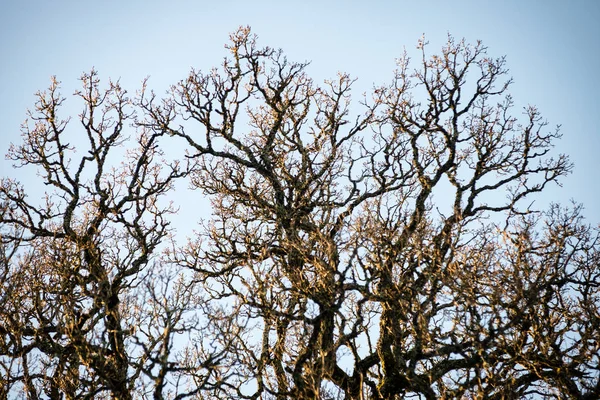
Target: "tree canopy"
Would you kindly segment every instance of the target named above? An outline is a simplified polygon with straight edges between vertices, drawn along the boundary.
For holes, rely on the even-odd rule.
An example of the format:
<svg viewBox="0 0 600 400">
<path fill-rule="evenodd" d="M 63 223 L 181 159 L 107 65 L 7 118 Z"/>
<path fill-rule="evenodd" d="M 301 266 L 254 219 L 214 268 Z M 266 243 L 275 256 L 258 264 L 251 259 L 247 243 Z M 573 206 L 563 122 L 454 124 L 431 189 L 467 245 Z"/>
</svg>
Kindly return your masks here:
<svg viewBox="0 0 600 400">
<path fill-rule="evenodd" d="M 23 126 L 23 142 L 11 147 L 8 156 L 19 167 L 37 167 L 37 181 L 24 184 L 7 177 L 0 183 L 0 398 L 79 398 L 399 399 L 600 398 L 600 273 L 599 230 L 584 223 L 579 204 L 535 209 L 533 199 L 572 170 L 569 158 L 552 150 L 560 131 L 551 129 L 535 107 L 515 111 L 505 59 L 491 57 L 482 43 L 469 44 L 450 37 L 439 54 L 429 55 L 426 41 L 417 44 L 423 57 L 415 61 L 402 54 L 389 83 L 356 100 L 351 97 L 354 80 L 345 73 L 319 84 L 307 74 L 307 63 L 290 62 L 281 50 L 260 46 L 248 27 L 232 33 L 223 65 L 209 72 L 193 71 L 161 97 L 144 87 L 132 97 L 115 81 L 102 86 L 96 70 L 81 76 L 82 88 L 75 93 L 84 109 L 74 121 L 60 113 L 63 100 L 57 80 L 41 93 Z M 184 195 L 210 198 L 210 216 L 184 241 L 169 223 L 182 193 L 179 181 L 197 190 Z M 46 190 L 41 200 L 27 196 L 42 184 Z M 190 214 L 187 220 L 200 220 L 201 214 Z M 173 148 L 185 149 L 185 155 L 174 154 Z"/>
</svg>

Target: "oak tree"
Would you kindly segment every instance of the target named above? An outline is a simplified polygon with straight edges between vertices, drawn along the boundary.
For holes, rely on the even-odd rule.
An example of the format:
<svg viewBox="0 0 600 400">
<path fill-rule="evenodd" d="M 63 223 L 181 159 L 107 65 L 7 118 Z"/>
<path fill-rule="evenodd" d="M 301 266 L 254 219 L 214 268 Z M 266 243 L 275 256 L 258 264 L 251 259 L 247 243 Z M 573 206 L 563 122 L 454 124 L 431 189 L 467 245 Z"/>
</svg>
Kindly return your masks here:
<svg viewBox="0 0 600 400">
<path fill-rule="evenodd" d="M 26 187 L 13 179 L 3 179 L 0 186 L 1 255 L 0 340 L 0 383 L 2 398 L 21 393 L 27 398 L 105 398 L 131 399 L 136 394 L 161 398 L 169 393 L 177 393 L 180 398 L 195 393 L 209 374 L 211 359 L 197 361 L 192 347 L 175 351 L 174 336 L 199 334 L 200 322 L 196 315 L 197 299 L 192 286 L 177 268 L 162 263 L 158 249 L 170 236 L 169 217 L 176 209 L 166 198 L 176 180 L 185 174 L 185 166 L 178 161 L 167 162 L 160 146 L 164 132 L 145 129 L 138 122 L 136 99 L 131 99 L 117 81 L 102 88 L 96 71 L 81 76 L 82 89 L 74 94 L 85 104 L 76 128 L 61 117 L 64 99 L 59 93 L 59 83 L 54 79 L 48 91 L 38 93 L 36 105 L 23 126 L 23 143 L 10 148 L 8 155 L 18 167 L 37 166 L 39 184 L 46 188 L 40 202 L 30 198 Z"/>
<path fill-rule="evenodd" d="M 87 107 L 80 118 L 88 142 L 83 156 L 71 159 L 75 149 L 66 142 L 66 123 L 56 116 L 62 102 L 53 83 L 49 93 L 40 94 L 33 126 L 25 125 L 24 143 L 8 153 L 17 163 L 40 166 L 40 178 L 51 190 L 40 205 L 29 202 L 24 188 L 13 180 L 4 180 L 0 189 L 3 293 L 0 314 L 0 357 L 5 395 L 21 390 L 30 398 L 45 396 L 134 398 L 167 397 L 274 399 L 597 398 L 600 394 L 600 281 L 598 229 L 585 224 L 578 205 L 534 209 L 535 196 L 570 172 L 571 162 L 552 148 L 561 133 L 550 129 L 535 106 L 515 111 L 504 58 L 492 58 L 481 43 L 471 44 L 450 38 L 439 54 L 429 56 L 427 42 L 419 41 L 420 59 L 415 63 L 404 53 L 389 84 L 378 86 L 358 101 L 351 100 L 353 79 L 345 73 L 319 84 L 309 77 L 306 63 L 290 62 L 280 50 L 260 46 L 247 27 L 231 35 L 229 54 L 219 69 L 205 73 L 194 70 L 163 98 L 144 90 L 131 101 L 117 83 L 101 92 L 95 71 L 83 77 L 84 90 L 78 93 Z M 170 233 L 169 216 L 178 206 L 173 182 L 186 178 L 197 195 L 211 199 L 211 214 L 186 241 Z M 163 161 L 162 142 L 187 151 L 179 160 Z M 121 145 L 131 149 L 118 167 L 109 163 L 123 151 Z M 126 138 L 124 130 L 130 122 L 137 139 Z"/>
</svg>

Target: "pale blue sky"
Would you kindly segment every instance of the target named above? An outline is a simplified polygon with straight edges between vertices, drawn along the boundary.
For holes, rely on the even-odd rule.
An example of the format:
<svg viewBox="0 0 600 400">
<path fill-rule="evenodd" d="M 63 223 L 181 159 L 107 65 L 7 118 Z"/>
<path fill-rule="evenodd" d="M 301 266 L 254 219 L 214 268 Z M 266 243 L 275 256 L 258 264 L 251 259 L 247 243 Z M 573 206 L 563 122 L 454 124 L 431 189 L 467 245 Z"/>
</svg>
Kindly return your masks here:
<svg viewBox="0 0 600 400">
<path fill-rule="evenodd" d="M 419 37 L 425 32 L 433 51 L 438 49 L 448 33 L 472 42 L 481 38 L 493 56 L 505 55 L 515 82 L 511 90 L 518 105 L 536 104 L 551 125 L 562 124 L 563 139 L 558 144 L 558 150 L 569 154 L 575 163 L 575 173 L 567 178 L 562 189 L 549 191 L 545 198 L 564 202 L 571 198 L 585 204 L 589 223 L 600 223 L 599 181 L 600 159 L 600 131 L 596 119 L 600 114 L 600 0 L 434 1 L 242 1 L 226 0 L 213 2 L 172 0 L 39 1 L 5 0 L 0 4 L 0 153 L 5 154 L 10 142 L 19 142 L 19 129 L 27 108 L 33 106 L 35 91 L 47 88 L 51 74 L 63 82 L 63 94 L 70 94 L 77 87 L 80 74 L 95 67 L 103 79 L 118 78 L 132 92 L 139 88 L 141 79 L 150 75 L 150 86 L 161 93 L 171 84 L 183 78 L 191 67 L 207 69 L 218 64 L 226 54 L 223 46 L 231 32 L 241 25 L 250 25 L 263 45 L 283 48 L 290 59 L 297 61 L 312 60 L 309 73 L 318 80 L 334 76 L 340 70 L 359 78 L 357 89 L 366 90 L 374 83 L 389 82 L 396 59 L 405 47 L 412 52 Z M 18 177 L 21 172 L 11 170 L 9 162 L 2 160 L 0 175 Z M 76 116 L 80 105 L 65 109 Z"/>
</svg>

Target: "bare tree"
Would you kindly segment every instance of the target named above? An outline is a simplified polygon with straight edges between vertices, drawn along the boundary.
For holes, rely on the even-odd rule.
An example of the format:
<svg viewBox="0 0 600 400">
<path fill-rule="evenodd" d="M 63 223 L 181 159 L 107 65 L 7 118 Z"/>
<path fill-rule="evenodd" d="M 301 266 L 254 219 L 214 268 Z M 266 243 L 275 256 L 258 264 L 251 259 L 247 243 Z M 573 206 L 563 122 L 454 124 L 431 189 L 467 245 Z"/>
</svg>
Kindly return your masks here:
<svg viewBox="0 0 600 400">
<path fill-rule="evenodd" d="M 247 27 L 231 35 L 230 54 L 221 67 L 208 73 L 193 71 L 162 100 L 144 91 L 132 102 L 125 102 L 118 85 L 111 85 L 106 95 L 86 95 L 97 90 L 95 72 L 84 78 L 87 110 L 81 118 L 89 139 L 89 152 L 72 171 L 67 161 L 62 122 L 55 122 L 54 109 L 62 102 L 53 91 L 40 97 L 41 127 L 25 131 L 25 144 L 10 153 L 15 160 L 41 166 L 45 183 L 56 188 L 42 208 L 28 204 L 23 189 L 10 180 L 2 184 L 2 296 L 0 360 L 5 387 L 25 390 L 32 399 L 45 390 L 49 396 L 81 397 L 108 394 L 116 398 L 155 397 L 302 399 L 501 398 L 597 398 L 600 394 L 600 280 L 598 230 L 585 225 L 578 205 L 535 210 L 531 199 L 570 172 L 571 164 L 565 155 L 553 155 L 552 144 L 561 135 L 549 129 L 536 108 L 528 107 L 521 118 L 515 117 L 504 58 L 491 58 L 481 43 L 472 45 L 450 38 L 440 54 L 428 57 L 426 42 L 418 43 L 422 56 L 415 70 L 405 53 L 390 84 L 374 88 L 370 97 L 351 103 L 352 78 L 345 74 L 319 85 L 308 77 L 305 63 L 289 62 L 280 50 L 259 47 Z M 167 202 L 174 180 L 184 175 L 212 202 L 212 215 L 186 243 L 169 238 Z M 121 131 L 127 120 L 134 121 L 138 132 L 137 147 L 120 169 L 109 173 L 105 153 L 126 141 Z M 160 162 L 159 140 L 178 141 L 187 149 L 188 167 Z M 106 105 L 119 104 L 92 118 L 104 97 Z"/>
<path fill-rule="evenodd" d="M 86 105 L 80 116 L 80 134 L 58 115 L 64 100 L 58 92 L 59 83 L 55 80 L 47 92 L 38 93 L 36 107 L 23 127 L 23 144 L 11 147 L 8 156 L 20 166 L 38 167 L 39 179 L 48 189 L 40 205 L 28 198 L 26 189 L 14 180 L 4 179 L 0 186 L 2 263 L 0 317 L 0 375 L 2 379 L 3 396 L 23 392 L 27 398 L 104 398 L 130 399 L 134 393 L 161 398 L 171 391 L 193 394 L 207 377 L 210 360 L 184 363 L 194 354 L 176 353 L 174 336 L 196 334 L 200 323 L 195 313 L 197 295 L 176 268 L 163 264 L 157 252 L 161 243 L 170 237 L 168 215 L 175 211 L 165 197 L 173 187 L 173 181 L 186 173 L 177 162 L 167 163 L 159 144 L 164 132 L 136 127 L 136 100 L 131 100 L 117 82 L 102 90 L 96 71 L 82 77 L 83 89 L 75 93 Z M 131 140 L 127 136 L 130 129 L 136 136 Z M 188 380 L 181 380 L 180 375 L 188 372 Z M 78 142 L 76 147 L 68 143 L 69 138 Z"/>
<path fill-rule="evenodd" d="M 222 396 L 257 398 L 462 398 L 526 397 L 537 393 L 555 397 L 594 398 L 600 394 L 598 363 L 598 302 L 597 231 L 583 225 L 576 208 L 570 211 L 555 206 L 547 213 L 534 212 L 525 200 L 568 173 L 571 166 L 566 156 L 551 157 L 552 142 L 560 136 L 557 130 L 548 132 L 537 108 L 527 108 L 522 123 L 513 114 L 504 58 L 492 59 L 480 42 L 473 46 L 450 38 L 440 55 L 427 56 L 422 42 L 420 66 L 413 71 L 406 55 L 398 61 L 398 68 L 390 85 L 375 88 L 371 99 L 363 100 L 363 114 L 352 114 L 350 92 L 353 79 L 343 74 L 321 86 L 305 75 L 306 64 L 289 62 L 280 51 L 259 47 L 247 28 L 232 35 L 231 54 L 218 72 L 192 74 L 173 89 L 173 98 L 160 106 L 146 105 L 157 126 L 186 141 L 196 164 L 191 183 L 212 198 L 213 216 L 200 237 L 185 247 L 175 261 L 197 272 L 214 309 L 212 323 L 228 355 L 228 384 L 222 387 Z"/>
</svg>

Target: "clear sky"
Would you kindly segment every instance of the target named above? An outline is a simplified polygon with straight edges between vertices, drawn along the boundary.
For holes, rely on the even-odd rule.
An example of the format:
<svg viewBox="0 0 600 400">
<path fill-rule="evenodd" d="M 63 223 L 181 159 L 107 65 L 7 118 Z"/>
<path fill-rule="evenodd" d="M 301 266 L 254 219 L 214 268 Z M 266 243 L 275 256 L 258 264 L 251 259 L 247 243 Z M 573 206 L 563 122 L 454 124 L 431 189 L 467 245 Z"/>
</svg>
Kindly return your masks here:
<svg viewBox="0 0 600 400">
<path fill-rule="evenodd" d="M 431 42 L 431 51 L 439 49 L 448 33 L 471 42 L 481 39 L 493 56 L 505 55 L 514 81 L 511 91 L 518 105 L 536 104 L 551 125 L 561 124 L 564 136 L 556 148 L 570 155 L 575 164 L 574 173 L 565 180 L 563 188 L 549 191 L 545 198 L 565 202 L 571 198 L 585 204 L 588 222 L 600 223 L 599 183 L 600 159 L 600 129 L 597 121 L 600 111 L 600 2 L 593 0 L 397 1 L 290 1 L 114 0 L 92 1 L 3 0 L 0 6 L 0 153 L 5 154 L 10 142 L 18 142 L 26 109 L 33 106 L 35 91 L 47 88 L 53 74 L 63 82 L 63 95 L 71 94 L 78 85 L 77 77 L 95 67 L 103 79 L 118 78 L 131 93 L 138 89 L 143 78 L 150 75 L 150 87 L 161 93 L 170 85 L 185 77 L 191 67 L 206 69 L 219 64 L 226 53 L 223 47 L 230 33 L 240 25 L 250 25 L 260 39 L 260 44 L 283 49 L 293 61 L 313 61 L 308 71 L 317 81 L 333 76 L 341 70 L 359 79 L 357 89 L 367 90 L 375 83 L 390 82 L 396 59 L 405 47 L 411 52 L 422 33 Z M 0 175 L 18 177 L 21 172 L 12 170 L 9 162 L 1 160 Z M 65 110 L 77 115 L 80 105 L 72 103 L 74 108 Z"/>
</svg>

